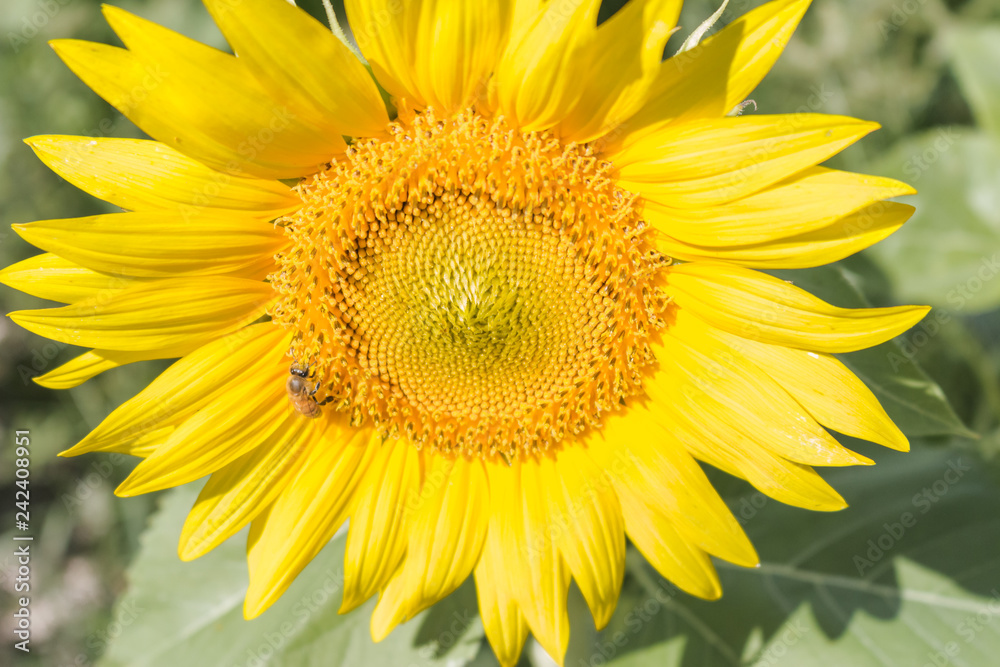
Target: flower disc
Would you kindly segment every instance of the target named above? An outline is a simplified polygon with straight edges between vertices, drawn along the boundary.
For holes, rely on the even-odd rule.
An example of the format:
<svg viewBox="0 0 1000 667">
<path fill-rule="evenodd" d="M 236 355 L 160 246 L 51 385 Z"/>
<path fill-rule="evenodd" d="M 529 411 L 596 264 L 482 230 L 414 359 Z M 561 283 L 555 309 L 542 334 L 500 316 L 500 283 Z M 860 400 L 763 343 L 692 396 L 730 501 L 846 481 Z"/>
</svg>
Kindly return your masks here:
<svg viewBox="0 0 1000 667">
<path fill-rule="evenodd" d="M 548 133 L 515 133 L 501 120 L 489 121 L 470 111 L 439 122 L 431 112 L 408 114 L 392 126 L 389 138 L 362 141 L 298 188 L 304 207 L 284 221 L 293 244 L 271 282 L 285 296 L 274 317 L 295 332 L 291 356 L 310 368 L 317 383 L 316 399 L 351 411 L 358 426 L 368 418 L 388 437 L 404 432 L 413 444 L 472 455 L 515 457 L 556 446 L 566 434 L 581 432 L 639 388 L 639 368 L 650 357 L 643 341 L 659 324 L 663 301 L 656 284 L 658 268 L 668 262 L 645 242 L 632 197 L 614 185 L 608 165 L 595 159 L 589 146 L 564 145 Z"/>
</svg>

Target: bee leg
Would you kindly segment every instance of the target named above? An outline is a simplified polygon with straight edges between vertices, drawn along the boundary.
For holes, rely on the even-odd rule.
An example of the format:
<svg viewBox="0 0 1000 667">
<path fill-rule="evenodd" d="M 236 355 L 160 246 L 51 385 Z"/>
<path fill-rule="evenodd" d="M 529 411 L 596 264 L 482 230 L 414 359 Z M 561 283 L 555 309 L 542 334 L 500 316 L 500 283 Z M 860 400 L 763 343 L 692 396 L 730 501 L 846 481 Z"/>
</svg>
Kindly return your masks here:
<svg viewBox="0 0 1000 667">
<path fill-rule="evenodd" d="M 333 401 L 334 396 L 328 396 L 328 397 L 322 400 L 317 402 L 318 407 L 319 406 L 323 406 Z"/>
<path fill-rule="evenodd" d="M 309 396 L 312 397 L 317 393 L 319 388 L 320 388 L 320 383 L 321 382 L 317 381 L 309 392 Z"/>
</svg>

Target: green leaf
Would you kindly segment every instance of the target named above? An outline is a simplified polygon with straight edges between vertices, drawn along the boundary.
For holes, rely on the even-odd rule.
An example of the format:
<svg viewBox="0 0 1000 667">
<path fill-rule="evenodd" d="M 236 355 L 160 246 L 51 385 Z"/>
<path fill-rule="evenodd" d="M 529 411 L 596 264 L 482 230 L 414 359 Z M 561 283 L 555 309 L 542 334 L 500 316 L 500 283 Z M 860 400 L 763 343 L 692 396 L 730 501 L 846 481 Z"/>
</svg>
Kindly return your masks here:
<svg viewBox="0 0 1000 667">
<path fill-rule="evenodd" d="M 869 349 L 839 356 L 842 362 L 868 386 L 879 400 L 886 412 L 908 437 L 919 437 L 943 435 L 953 435 L 970 438 L 977 437 L 975 433 L 966 428 L 952 408 L 939 385 L 930 379 L 914 359 L 910 350 L 893 341 Z"/>
<path fill-rule="evenodd" d="M 871 167 L 876 173 L 905 180 L 918 189 L 920 194 L 906 199 L 917 211 L 900 231 L 867 251 L 889 278 L 897 297 L 903 301 L 945 307 L 957 313 L 970 314 L 1000 307 L 1000 188 L 997 183 L 1000 172 L 1000 139 L 970 128 L 949 127 L 930 131 L 902 141 Z"/>
<path fill-rule="evenodd" d="M 954 70 L 966 99 L 969 103 L 980 126 L 1000 140 L 1000 65 L 1000 24 L 978 25 L 960 25 L 951 30 L 948 36 L 948 45 Z"/>
<path fill-rule="evenodd" d="M 916 357 L 923 340 L 937 335 L 949 316 L 943 311 L 933 311 L 900 342 L 890 341 L 872 348 L 838 356 L 874 393 L 888 414 L 908 437 L 944 435 L 975 437 L 958 418 L 938 384 L 929 378 L 917 362 Z M 835 264 L 812 269 L 770 272 L 837 306 L 851 308 L 866 307 L 870 305 L 856 286 L 861 281 L 857 276 Z"/>
<path fill-rule="evenodd" d="M 1000 501 L 1000 486 L 975 456 L 961 450 L 923 450 L 908 454 L 885 452 L 875 468 L 834 470 L 827 478 L 852 505 L 839 513 L 818 514 L 782 505 L 758 493 L 750 493 L 732 505 L 759 552 L 763 565 L 749 570 L 718 562 L 724 593 L 715 603 L 691 598 L 660 578 L 640 556 L 630 552 L 629 572 L 619 606 L 609 626 L 587 642 L 588 653 L 567 664 L 606 664 L 622 667 L 777 665 L 877 667 L 887 665 L 989 665 L 1000 652 L 1000 555 L 990 546 L 1000 542 L 1000 519 L 994 509 Z"/>
<path fill-rule="evenodd" d="M 466 666 L 479 650 L 483 635 L 471 584 L 399 628 L 380 644 L 373 644 L 368 630 L 374 599 L 349 614 L 339 616 L 343 571 L 344 534 L 334 538 L 273 607 L 252 622 L 243 619 L 242 606 L 247 584 L 245 530 L 195 562 L 182 563 L 177 556 L 177 542 L 183 522 L 198 493 L 197 484 L 178 488 L 166 495 L 161 508 L 143 537 L 140 552 L 129 572 L 129 588 L 118 602 L 114 617 L 120 632 L 110 633 L 110 646 L 99 664 L 105 667 L 175 667 L 179 665 L 247 666 L 284 665 L 323 667 L 393 665 L 420 667 Z"/>
</svg>

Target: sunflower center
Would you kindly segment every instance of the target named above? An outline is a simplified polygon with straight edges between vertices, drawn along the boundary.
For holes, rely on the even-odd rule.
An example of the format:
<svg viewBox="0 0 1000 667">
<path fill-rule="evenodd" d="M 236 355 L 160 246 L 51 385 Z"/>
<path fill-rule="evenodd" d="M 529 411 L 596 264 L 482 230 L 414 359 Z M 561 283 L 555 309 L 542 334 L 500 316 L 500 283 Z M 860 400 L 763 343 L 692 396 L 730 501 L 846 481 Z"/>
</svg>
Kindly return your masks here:
<svg viewBox="0 0 1000 667">
<path fill-rule="evenodd" d="M 564 145 L 547 134 L 521 134 L 469 111 L 441 121 L 428 112 L 406 114 L 391 126 L 390 138 L 359 141 L 325 170 L 298 185 L 303 208 L 282 222 L 293 243 L 270 280 L 282 297 L 271 315 L 295 333 L 290 353 L 296 363 L 309 367 L 317 388 L 314 399 L 336 410 L 349 410 L 356 426 L 370 421 L 387 437 L 404 435 L 417 446 L 429 445 L 444 453 L 514 458 L 558 447 L 563 438 L 599 424 L 602 412 L 616 409 L 640 387 L 639 370 L 652 359 L 644 340 L 662 323 L 657 315 L 665 305 L 657 285 L 658 270 L 667 260 L 648 247 L 631 196 L 615 187 L 608 165 L 595 160 L 587 146 Z"/>
</svg>

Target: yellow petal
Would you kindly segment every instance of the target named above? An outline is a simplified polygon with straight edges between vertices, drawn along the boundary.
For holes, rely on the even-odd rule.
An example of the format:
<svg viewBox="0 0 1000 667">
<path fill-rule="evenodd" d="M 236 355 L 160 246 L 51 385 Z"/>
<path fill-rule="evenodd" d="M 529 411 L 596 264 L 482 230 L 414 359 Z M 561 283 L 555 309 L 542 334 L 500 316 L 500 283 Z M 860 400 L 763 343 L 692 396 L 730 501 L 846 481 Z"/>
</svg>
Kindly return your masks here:
<svg viewBox="0 0 1000 667">
<path fill-rule="evenodd" d="M 527 622 L 517 605 L 512 584 L 506 568 L 507 556 L 496 521 L 491 519 L 489 530 L 475 574 L 479 610 L 487 637 L 502 667 L 513 667 L 518 663 L 528 632 Z M 497 502 L 495 490 L 491 490 L 492 501 Z"/>
<path fill-rule="evenodd" d="M 28 242 L 87 268 L 106 273 L 142 277 L 171 277 L 180 274 L 200 275 L 231 274 L 244 278 L 262 280 L 275 266 L 273 256 L 289 243 L 285 236 L 270 223 L 234 215 L 198 215 L 186 221 L 173 212 L 157 211 L 92 216 L 81 218 L 49 220 L 13 225 L 13 229 Z"/>
<path fill-rule="evenodd" d="M 596 21 L 600 0 L 567 0 L 548 3 L 536 17 L 533 24 L 521 33 L 519 39 L 512 39 L 497 68 L 496 75 L 496 94 L 500 110 L 511 122 L 523 131 L 536 131 L 548 129 L 562 121 L 579 101 L 583 91 L 580 83 L 586 75 L 596 36 Z"/>
<path fill-rule="evenodd" d="M 65 303 L 71 303 L 101 294 L 107 295 L 137 283 L 134 278 L 118 274 L 99 273 L 81 266 L 54 254 L 44 253 L 22 261 L 0 270 L 0 283 L 34 296 L 45 299 Z"/>
<path fill-rule="evenodd" d="M 496 67 L 498 59 L 507 42 L 514 2 L 507 0 L 484 3 L 473 0 L 418 0 L 402 3 L 391 0 L 346 0 L 345 7 L 356 39 L 380 84 L 396 98 L 405 98 L 415 107 L 433 106 L 440 111 L 449 112 L 485 101 L 487 79 Z"/>
<path fill-rule="evenodd" d="M 620 480 L 615 486 L 621 504 L 627 534 L 638 550 L 661 575 L 679 588 L 692 595 L 707 599 L 717 599 L 723 594 L 717 574 L 708 554 L 681 534 L 666 513 L 650 507 L 638 492 L 629 486 L 626 480 Z"/>
<path fill-rule="evenodd" d="M 357 502 L 351 515 L 344 560 L 344 591 L 340 613 L 347 613 L 384 588 L 401 563 L 406 552 L 408 529 L 406 518 L 419 499 L 420 487 L 419 452 L 406 442 L 392 441 L 381 445 L 375 462 L 369 469 L 359 487 Z"/>
<path fill-rule="evenodd" d="M 570 447 L 558 453 L 558 460 L 543 459 L 540 463 L 552 540 L 557 543 L 564 560 L 590 608 L 597 628 L 601 629 L 608 623 L 617 603 L 624 575 L 625 534 L 620 505 L 610 480 L 582 448 Z"/>
<path fill-rule="evenodd" d="M 157 353 L 152 351 L 132 352 L 124 352 L 92 350 L 78 356 L 41 376 L 34 378 L 35 383 L 50 389 L 68 389 L 79 385 L 93 377 L 105 371 L 138 361 L 144 361 L 161 357 L 149 355 Z"/>
<path fill-rule="evenodd" d="M 365 474 L 379 446 L 380 437 L 368 431 L 361 431 L 342 422 L 333 424 L 331 419 L 331 425 L 324 435 L 311 444 L 307 458 L 293 481 L 287 485 L 265 516 L 261 514 L 253 521 L 248 542 L 248 558 L 250 582 L 244 605 L 244 615 L 248 620 L 257 617 L 276 601 L 309 562 L 317 555 L 347 518 L 359 481 Z"/>
<path fill-rule="evenodd" d="M 708 552 L 735 563 L 752 566 L 757 564 L 758 558 L 748 539 L 695 460 L 658 421 L 644 405 L 630 405 L 625 413 L 608 417 L 600 434 L 596 436 L 599 444 L 591 449 L 599 465 L 644 497 L 651 506 L 665 513 L 676 526 L 679 532 L 695 545 Z"/>
<path fill-rule="evenodd" d="M 551 530 L 542 493 L 542 481 L 538 464 L 526 461 L 509 468 L 501 464 L 488 466 L 492 502 L 491 509 L 495 516 L 490 525 L 496 526 L 503 556 L 503 567 L 507 572 L 516 601 L 532 632 L 540 644 L 557 663 L 562 664 L 569 638 L 569 624 L 566 604 L 570 574 L 559 552 L 558 545 L 551 537 Z"/>
<path fill-rule="evenodd" d="M 401 569 L 390 581 L 373 614 L 371 628 L 374 641 L 380 641 L 396 626 L 450 594 L 471 574 L 478 560 L 487 530 L 490 501 L 486 475 L 481 461 L 460 459 L 454 461 L 432 455 L 417 506 L 407 521 L 408 541 L 405 560 Z"/>
<path fill-rule="evenodd" d="M 718 328 L 741 337 L 768 343 L 820 352 L 838 353 L 867 348 L 886 341 L 904 332 L 925 316 L 930 308 L 918 306 L 848 309 L 835 307 L 784 281 L 759 272 L 722 263 L 704 261 L 672 266 L 668 273 L 669 292 L 677 305 Z"/>
<path fill-rule="evenodd" d="M 304 421 L 308 418 L 298 414 L 289 402 L 284 386 L 288 373 L 284 360 L 284 350 L 271 350 L 268 355 L 254 364 L 255 374 L 238 385 L 233 385 L 212 397 L 203 409 L 183 422 L 165 443 L 152 455 L 139 464 L 116 490 L 117 496 L 128 497 L 181 485 L 212 473 L 267 442 L 277 428 L 292 416 Z"/>
<path fill-rule="evenodd" d="M 179 539 L 178 554 L 181 559 L 187 561 L 197 558 L 211 550 L 238 531 L 273 502 L 298 470 L 304 450 L 324 429 L 316 420 L 304 419 L 296 413 L 286 415 L 284 419 L 260 445 L 239 459 L 212 474 L 187 517 Z"/>
<path fill-rule="evenodd" d="M 597 28 L 593 46 L 595 57 L 586 78 L 577 83 L 582 89 L 581 97 L 567 117 L 561 121 L 556 131 L 564 140 L 582 143 L 589 142 L 610 132 L 640 109 L 645 102 L 649 89 L 659 72 L 665 44 L 673 32 L 681 7 L 681 0 L 632 0 Z"/>
<path fill-rule="evenodd" d="M 25 141 L 49 168 L 74 185 L 94 196 L 127 210 L 139 211 L 168 210 L 179 212 L 184 220 L 198 213 L 221 209 L 245 212 L 254 217 L 270 220 L 301 206 L 301 201 L 290 188 L 279 181 L 240 177 L 214 170 L 161 143 L 148 140 L 45 135 L 30 138 Z"/>
<path fill-rule="evenodd" d="M 478 0 L 422 0 L 406 4 L 412 6 L 413 17 L 408 17 L 407 33 L 412 47 L 409 54 L 413 81 L 419 95 L 428 105 L 447 112 L 456 111 L 479 101 L 486 95 L 486 81 L 496 67 L 502 50 L 506 47 L 511 18 L 513 0 L 497 0 L 485 3 Z"/>
<path fill-rule="evenodd" d="M 671 122 L 702 118 L 719 118 L 725 116 L 747 97 L 770 69 L 784 48 L 811 0 L 776 0 L 751 11 L 693 49 L 683 52 L 663 62 L 643 108 L 625 123 L 615 142 L 609 142 L 605 149 L 612 153 L 618 145 L 625 145 Z"/>
<path fill-rule="evenodd" d="M 185 345 L 192 338 L 223 334 L 243 327 L 261 316 L 276 295 L 271 287 L 264 282 L 221 276 L 175 278 L 136 284 L 123 290 L 93 296 L 75 304 L 58 308 L 15 312 L 10 314 L 10 318 L 26 329 L 44 337 L 78 346 L 127 351 L 136 351 Z"/>
<path fill-rule="evenodd" d="M 105 16 L 129 50 L 76 40 L 57 40 L 51 43 L 59 56 L 86 84 L 154 138 L 215 169 L 235 174 L 245 173 L 264 178 L 298 178 L 315 172 L 345 145 L 340 135 L 323 135 L 319 129 L 308 126 L 286 102 L 271 99 L 242 64 L 235 58 L 116 8 L 105 6 Z"/>
<path fill-rule="evenodd" d="M 167 359 L 181 357 L 215 338 L 208 337 L 203 339 L 192 339 L 188 345 L 174 348 L 144 350 L 135 352 L 126 352 L 110 350 L 91 350 L 80 355 L 45 374 L 34 378 L 34 382 L 49 389 L 68 389 L 79 385 L 103 372 L 136 362 L 157 359 Z"/>
<path fill-rule="evenodd" d="M 700 246 L 683 242 L 655 231 L 656 248 L 673 258 L 689 261 L 716 259 L 752 268 L 778 269 L 807 268 L 828 264 L 840 260 L 874 244 L 897 231 L 915 210 L 912 206 L 884 200 L 866 207 L 817 230 L 753 244 L 716 247 Z"/>
<path fill-rule="evenodd" d="M 836 511 L 846 508 L 847 504 L 841 496 L 809 466 L 790 461 L 774 453 L 757 441 L 722 421 L 689 419 L 659 405 L 654 412 L 693 456 L 728 473 L 746 480 L 761 492 L 783 503 L 816 511 Z M 741 504 L 740 515 L 745 518 Z"/>
<path fill-rule="evenodd" d="M 744 356 L 769 375 L 800 403 L 816 420 L 827 427 L 844 434 L 878 443 L 896 450 L 905 451 L 909 449 L 907 439 L 887 415 L 872 392 L 834 356 L 756 342 L 720 332 L 722 339 L 727 341 L 734 353 Z"/>
<path fill-rule="evenodd" d="M 529 31 L 534 25 L 536 21 L 541 14 L 549 0 L 513 0 L 513 21 L 511 26 L 510 43 L 519 43 L 525 33 Z"/>
<path fill-rule="evenodd" d="M 105 446 L 96 451 L 125 454 L 142 458 L 146 458 L 154 452 L 168 439 L 175 429 L 175 426 L 166 426 L 154 430 L 137 437 Z M 66 455 L 64 451 L 60 456 Z"/>
<path fill-rule="evenodd" d="M 257 361 L 275 350 L 287 350 L 291 336 L 271 323 L 263 323 L 250 326 L 207 344 L 176 362 L 133 398 L 122 404 L 76 446 L 61 454 L 68 456 L 78 455 L 142 436 L 158 429 L 179 424 L 202 409 L 216 395 L 253 377 L 257 371 Z"/>
<path fill-rule="evenodd" d="M 404 98 L 417 107 L 427 106 L 415 81 L 412 57 L 412 27 L 419 19 L 420 1 L 398 2 L 394 0 L 345 0 L 344 5 L 350 27 L 359 47 L 369 64 L 376 79 L 382 87 L 394 97 Z"/>
<path fill-rule="evenodd" d="M 879 127 L 876 123 L 865 122 L 846 117 L 815 114 L 789 114 L 772 116 L 755 115 L 717 119 L 701 119 L 667 126 L 609 157 L 620 170 L 620 183 L 622 187 L 671 207 L 715 206 L 747 196 L 827 159 Z"/>
<path fill-rule="evenodd" d="M 688 421 L 696 419 L 733 425 L 750 434 L 766 448 L 784 457 L 802 464 L 834 466 L 872 464 L 870 460 L 846 449 L 833 438 L 779 385 L 758 367 L 723 342 L 715 329 L 684 313 L 677 316 L 663 340 L 660 370 L 648 382 L 647 392 L 656 402 L 658 409 L 687 413 Z"/>
<path fill-rule="evenodd" d="M 328 29 L 305 12 L 284 0 L 242 0 L 237 7 L 229 0 L 207 0 L 205 4 L 235 52 L 275 100 L 285 100 L 314 126 L 331 135 L 376 136 L 384 133 L 389 119 L 375 82 L 359 59 Z"/>
<path fill-rule="evenodd" d="M 662 233 L 686 243 L 711 247 L 756 244 L 823 228 L 850 214 L 881 200 L 914 193 L 911 187 L 895 180 L 815 167 L 806 170 L 765 190 L 728 204 L 687 207 L 687 203 L 658 195 L 655 184 L 644 189 L 643 200 L 645 204 L 642 217 Z"/>
</svg>

